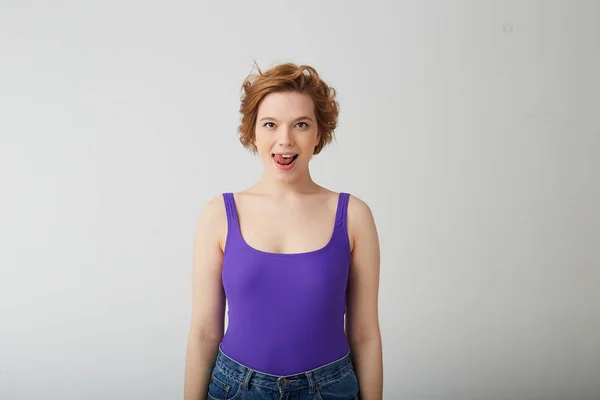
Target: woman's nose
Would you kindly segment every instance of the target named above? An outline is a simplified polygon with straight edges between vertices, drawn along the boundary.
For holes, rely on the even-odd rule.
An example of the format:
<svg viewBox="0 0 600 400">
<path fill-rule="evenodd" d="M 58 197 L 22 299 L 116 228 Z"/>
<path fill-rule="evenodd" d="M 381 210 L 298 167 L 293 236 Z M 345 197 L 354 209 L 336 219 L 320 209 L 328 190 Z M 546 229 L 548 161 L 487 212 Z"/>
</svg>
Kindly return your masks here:
<svg viewBox="0 0 600 400">
<path fill-rule="evenodd" d="M 292 133 L 290 129 L 285 127 L 283 127 L 279 130 L 278 141 L 279 145 L 282 146 L 288 146 L 293 145 L 293 140 Z"/>
</svg>

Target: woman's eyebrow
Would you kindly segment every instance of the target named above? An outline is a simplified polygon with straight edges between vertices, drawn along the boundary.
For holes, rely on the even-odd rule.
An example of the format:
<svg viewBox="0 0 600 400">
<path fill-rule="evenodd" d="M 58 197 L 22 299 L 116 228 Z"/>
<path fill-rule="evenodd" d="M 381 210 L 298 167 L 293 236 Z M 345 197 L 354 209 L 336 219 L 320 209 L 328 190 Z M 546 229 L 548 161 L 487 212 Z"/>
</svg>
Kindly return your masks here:
<svg viewBox="0 0 600 400">
<path fill-rule="evenodd" d="M 313 121 L 312 118 L 311 118 L 307 116 L 302 116 L 295 119 L 293 120 L 295 121 L 307 119 L 308 120 Z M 279 121 L 275 118 L 266 116 L 267 117 L 262 117 L 259 121 L 259 122 L 265 120 L 270 120 Z"/>
</svg>

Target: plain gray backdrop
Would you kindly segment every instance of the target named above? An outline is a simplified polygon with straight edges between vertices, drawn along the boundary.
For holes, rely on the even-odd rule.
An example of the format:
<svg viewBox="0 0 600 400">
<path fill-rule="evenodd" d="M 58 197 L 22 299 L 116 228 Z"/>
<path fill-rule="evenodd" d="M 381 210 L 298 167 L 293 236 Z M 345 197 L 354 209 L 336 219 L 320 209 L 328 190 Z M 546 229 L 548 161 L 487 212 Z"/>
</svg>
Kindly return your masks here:
<svg viewBox="0 0 600 400">
<path fill-rule="evenodd" d="M 600 78 L 600 3 L 592 0 L 402 1 L 12 1 L 0 0 L 0 399 L 181 399 L 191 304 L 192 239 L 199 211 L 212 196 L 248 187 L 260 177 L 261 163 L 238 143 L 240 85 L 255 61 L 264 69 L 284 61 L 313 65 L 338 91 L 341 111 L 337 140 L 311 163 L 315 181 L 336 191 L 348 191 L 369 203 L 377 221 L 381 244 L 380 316 L 384 350 L 386 400 L 568 400 L 600 398 Z"/>
</svg>

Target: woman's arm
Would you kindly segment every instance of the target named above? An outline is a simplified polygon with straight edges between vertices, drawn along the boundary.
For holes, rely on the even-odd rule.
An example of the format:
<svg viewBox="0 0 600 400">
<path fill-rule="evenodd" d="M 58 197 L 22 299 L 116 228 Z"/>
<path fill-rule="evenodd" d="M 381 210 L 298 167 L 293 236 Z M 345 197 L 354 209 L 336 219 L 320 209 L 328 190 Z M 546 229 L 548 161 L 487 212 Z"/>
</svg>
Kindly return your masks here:
<svg viewBox="0 0 600 400">
<path fill-rule="evenodd" d="M 218 196 L 208 202 L 201 212 L 197 224 L 193 246 L 192 308 L 191 324 L 188 340 L 184 384 L 184 400 L 202 400 L 206 398 L 212 369 L 218 352 L 218 347 L 224 334 L 225 295 L 223 289 L 221 276 L 223 256 L 222 246 L 226 230 L 226 215 L 222 197 Z"/>
<path fill-rule="evenodd" d="M 348 229 L 352 254 L 347 298 L 346 331 L 350 346 L 354 366 L 356 370 L 359 383 L 361 400 L 381 400 L 383 395 L 383 375 L 382 344 L 378 314 L 378 295 L 379 289 L 380 255 L 378 234 L 372 213 L 368 205 L 358 198 L 351 196 L 348 207 Z"/>
</svg>

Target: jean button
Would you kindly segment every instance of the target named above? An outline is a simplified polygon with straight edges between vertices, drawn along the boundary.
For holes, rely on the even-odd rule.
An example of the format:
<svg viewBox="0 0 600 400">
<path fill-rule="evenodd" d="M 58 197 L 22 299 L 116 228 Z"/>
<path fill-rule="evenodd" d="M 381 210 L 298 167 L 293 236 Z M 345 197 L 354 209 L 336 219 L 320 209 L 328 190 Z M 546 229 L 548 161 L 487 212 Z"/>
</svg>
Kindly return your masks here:
<svg viewBox="0 0 600 400">
<path fill-rule="evenodd" d="M 279 382 L 279 386 L 282 387 L 286 386 L 289 382 L 288 380 L 284 378 L 285 379 L 280 379 Z"/>
</svg>

